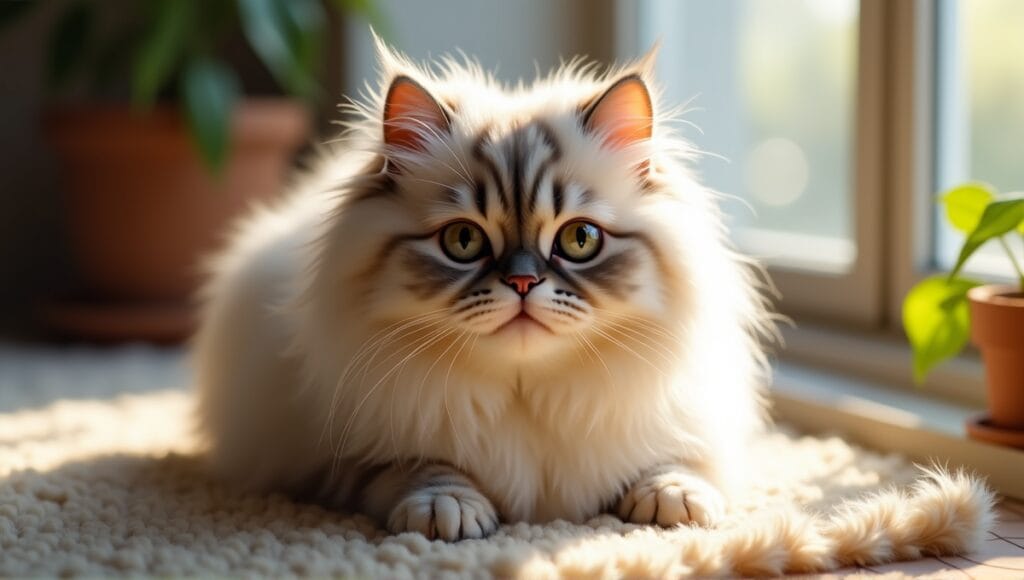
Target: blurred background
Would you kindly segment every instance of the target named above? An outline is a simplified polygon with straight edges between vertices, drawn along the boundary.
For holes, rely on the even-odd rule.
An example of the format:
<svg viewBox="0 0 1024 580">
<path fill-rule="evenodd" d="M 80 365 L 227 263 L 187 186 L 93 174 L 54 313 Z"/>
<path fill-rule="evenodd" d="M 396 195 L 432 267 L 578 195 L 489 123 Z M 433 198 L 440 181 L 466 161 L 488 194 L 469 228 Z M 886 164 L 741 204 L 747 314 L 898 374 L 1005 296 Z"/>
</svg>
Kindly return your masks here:
<svg viewBox="0 0 1024 580">
<path fill-rule="evenodd" d="M 916 214 L 910 277 L 951 264 L 960 240 L 929 203 L 935 193 L 967 178 L 986 181 L 1005 191 L 1024 190 L 1021 138 L 1024 128 L 1024 5 L 1020 0 L 718 0 L 462 0 L 45 0 L 1 0 L 0 5 L 0 83 L 0 335 L 7 338 L 111 342 L 146 340 L 173 342 L 187 334 L 198 256 L 215 244 L 224 223 L 253 200 L 270 198 L 312 143 L 330 136 L 337 103 L 375 77 L 369 25 L 416 60 L 463 50 L 508 83 L 529 79 L 578 54 L 605 63 L 638 56 L 660 38 L 658 69 L 668 103 L 685 107 L 680 131 L 704 153 L 694 164 L 706 183 L 722 193 L 733 237 L 740 248 L 763 259 L 781 276 L 794 272 L 836 278 L 861 273 L 867 253 L 882 279 L 893 267 L 878 263 L 901 242 L 881 230 L 888 214 L 861 202 L 881 193 L 866 191 L 864 171 L 886 172 L 885 163 L 904 162 L 887 155 L 867 170 L 861 160 L 872 148 L 864 127 L 902 124 L 907 111 L 888 106 L 888 96 L 870 106 L 869 77 L 898 57 L 889 20 L 896 4 L 916 6 L 911 115 L 927 125 L 914 155 Z M 995 279 L 1009 275 L 1009 265 L 984 251 L 971 264 L 971 272 Z M 828 320 L 829 312 L 783 297 L 784 312 Z M 865 243 L 864 223 L 878 222 L 878 242 Z M 886 326 L 883 304 L 865 325 Z M 874 294 L 895 294 L 882 280 Z"/>
<path fill-rule="evenodd" d="M 275 196 L 291 167 L 317 142 L 332 135 L 337 104 L 376 78 L 370 28 L 372 24 L 394 45 L 419 60 L 463 49 L 505 80 L 530 79 L 572 55 L 585 54 L 607 64 L 615 55 L 612 0 L 485 2 L 446 1 L 306 0 L 1 0 L 0 5 L 0 66 L 4 71 L 0 127 L 0 336 L 109 342 L 138 339 L 174 342 L 188 332 L 188 294 L 194 289 L 198 256 L 215 244 L 224 222 L 252 201 Z"/>
</svg>

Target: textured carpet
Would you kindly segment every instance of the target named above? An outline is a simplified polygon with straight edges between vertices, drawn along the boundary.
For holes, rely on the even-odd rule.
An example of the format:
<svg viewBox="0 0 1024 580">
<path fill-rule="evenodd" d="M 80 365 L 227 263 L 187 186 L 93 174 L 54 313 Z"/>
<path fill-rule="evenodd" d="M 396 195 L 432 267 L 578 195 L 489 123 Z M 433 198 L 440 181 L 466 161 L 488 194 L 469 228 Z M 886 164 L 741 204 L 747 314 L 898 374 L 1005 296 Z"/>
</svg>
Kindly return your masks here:
<svg viewBox="0 0 1024 580">
<path fill-rule="evenodd" d="M 823 571 L 846 565 L 914 558 L 926 553 L 954 553 L 974 547 L 991 523 L 991 496 L 980 483 L 961 475 L 924 474 L 896 456 L 884 456 L 851 447 L 839 439 L 799 437 L 779 431 L 760 443 L 754 486 L 719 529 L 658 529 L 627 525 L 610 516 L 599 516 L 586 524 L 510 525 L 488 540 L 446 544 L 410 534 L 389 538 L 367 520 L 292 502 L 281 496 L 239 495 L 204 477 L 188 427 L 190 397 L 180 390 L 124 395 L 109 401 L 68 400 L 33 409 L 0 414 L 0 576 L 75 575 L 320 575 L 371 576 L 442 575 L 546 577 L 580 575 L 591 577 L 717 575 Z"/>
</svg>

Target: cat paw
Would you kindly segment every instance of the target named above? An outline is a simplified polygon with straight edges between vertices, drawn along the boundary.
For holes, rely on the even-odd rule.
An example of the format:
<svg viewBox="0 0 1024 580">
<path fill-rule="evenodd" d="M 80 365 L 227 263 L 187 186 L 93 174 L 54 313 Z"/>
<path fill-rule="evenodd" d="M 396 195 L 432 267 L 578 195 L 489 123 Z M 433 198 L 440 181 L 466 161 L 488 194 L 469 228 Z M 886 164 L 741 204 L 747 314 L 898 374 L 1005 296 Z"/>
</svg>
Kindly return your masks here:
<svg viewBox="0 0 1024 580">
<path fill-rule="evenodd" d="M 623 521 L 639 524 L 657 524 L 664 527 L 670 527 L 679 524 L 692 524 L 707 527 L 713 526 L 723 518 L 725 513 L 725 501 L 723 495 L 703 478 L 681 470 L 665 470 L 643 477 L 630 488 L 619 502 L 617 513 Z"/>
<path fill-rule="evenodd" d="M 430 539 L 441 539 L 447 541 L 486 537 L 498 528 L 498 514 L 488 499 L 471 487 L 456 485 L 423 488 L 409 493 L 393 508 L 388 519 L 388 529 L 393 533 L 418 532 Z"/>
</svg>

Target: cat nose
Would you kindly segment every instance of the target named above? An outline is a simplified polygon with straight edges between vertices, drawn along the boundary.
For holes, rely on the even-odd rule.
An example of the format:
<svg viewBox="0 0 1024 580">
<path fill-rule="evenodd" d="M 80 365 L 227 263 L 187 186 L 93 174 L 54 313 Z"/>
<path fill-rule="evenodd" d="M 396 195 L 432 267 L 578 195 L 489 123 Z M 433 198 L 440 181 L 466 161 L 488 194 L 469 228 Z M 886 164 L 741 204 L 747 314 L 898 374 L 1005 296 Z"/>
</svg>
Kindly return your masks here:
<svg viewBox="0 0 1024 580">
<path fill-rule="evenodd" d="M 533 287 L 540 283 L 536 275 L 510 275 L 505 278 L 504 282 L 511 287 L 522 297 L 526 296 Z"/>
<path fill-rule="evenodd" d="M 541 264 L 535 256 L 523 248 L 519 248 L 511 253 L 501 266 L 501 271 L 503 275 L 503 282 L 514 289 L 521 297 L 525 297 L 532 288 L 541 282 L 539 277 Z"/>
</svg>

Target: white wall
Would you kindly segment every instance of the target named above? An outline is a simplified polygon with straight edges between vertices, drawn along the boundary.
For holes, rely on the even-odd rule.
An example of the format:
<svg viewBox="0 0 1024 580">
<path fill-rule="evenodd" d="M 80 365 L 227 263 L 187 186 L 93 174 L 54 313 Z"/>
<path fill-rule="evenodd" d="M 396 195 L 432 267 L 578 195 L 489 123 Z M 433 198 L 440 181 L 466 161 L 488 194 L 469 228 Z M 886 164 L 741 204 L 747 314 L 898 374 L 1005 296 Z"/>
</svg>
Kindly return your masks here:
<svg viewBox="0 0 1024 580">
<path fill-rule="evenodd" d="M 416 60 L 428 59 L 461 49 L 481 62 L 487 70 L 496 70 L 499 78 L 507 82 L 533 79 L 538 66 L 542 73 L 559 64 L 560 58 L 568 59 L 581 53 L 605 62 L 614 57 L 613 18 L 613 0 L 383 0 L 379 3 L 391 31 L 389 42 Z M 373 48 L 367 24 L 359 19 L 350 19 L 346 26 L 346 62 L 345 83 L 346 91 L 361 87 L 364 80 L 376 81 Z"/>
</svg>

